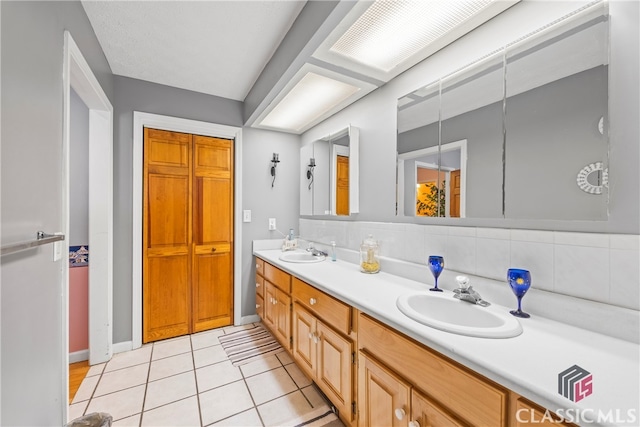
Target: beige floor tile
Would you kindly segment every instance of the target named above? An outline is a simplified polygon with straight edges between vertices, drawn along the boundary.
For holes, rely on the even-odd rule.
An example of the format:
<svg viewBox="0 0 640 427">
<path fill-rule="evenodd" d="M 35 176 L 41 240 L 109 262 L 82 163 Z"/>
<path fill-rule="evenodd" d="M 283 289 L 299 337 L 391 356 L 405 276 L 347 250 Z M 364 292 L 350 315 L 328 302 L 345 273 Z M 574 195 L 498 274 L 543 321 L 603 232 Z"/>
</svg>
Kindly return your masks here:
<svg viewBox="0 0 640 427">
<path fill-rule="evenodd" d="M 282 365 L 276 355 L 268 355 L 270 356 L 263 357 L 254 361 L 240 366 L 240 368 L 245 378 L 283 366 Z"/>
<path fill-rule="evenodd" d="M 196 396 L 197 392 L 194 371 L 184 373 L 180 374 L 148 383 L 144 407 L 145 411 L 192 396 Z"/>
<path fill-rule="evenodd" d="M 303 388 L 302 390 L 301 390 L 313 407 L 318 407 L 327 403 L 320 393 L 318 391 L 314 385 Z"/>
<path fill-rule="evenodd" d="M 91 366 L 85 377 L 89 377 L 98 375 L 102 374 L 104 369 L 106 365 L 106 363 L 102 363 Z"/>
<path fill-rule="evenodd" d="M 140 413 L 126 418 L 115 421 L 112 423 L 112 427 L 139 427 L 142 414 Z"/>
<path fill-rule="evenodd" d="M 120 369 L 129 367 L 149 362 L 151 356 L 152 346 L 145 346 L 138 349 L 117 354 L 114 355 L 112 359 L 108 362 L 104 371 L 105 373 Z"/>
<path fill-rule="evenodd" d="M 224 329 L 215 329 L 213 330 L 199 333 L 191 335 L 191 339 L 193 350 L 201 349 L 202 348 L 220 344 L 218 337 L 225 334 Z"/>
<path fill-rule="evenodd" d="M 309 403 L 305 397 L 299 390 L 295 392 L 258 406 L 258 410 L 265 426 L 280 426 L 285 425 L 289 422 L 305 415 L 314 409 Z"/>
<path fill-rule="evenodd" d="M 89 400 L 92 396 L 100 378 L 99 376 L 94 376 L 90 377 L 85 377 L 77 391 L 75 395 L 72 403 L 76 403 Z"/>
<path fill-rule="evenodd" d="M 245 427 L 262 427 L 263 425 L 260 419 L 256 409 L 254 408 L 223 420 L 213 424 L 213 426 L 226 427 L 236 427 L 240 426 Z"/>
<path fill-rule="evenodd" d="M 145 385 L 141 385 L 136 387 L 95 398 L 91 400 L 87 408 L 86 413 L 97 412 L 105 412 L 110 414 L 114 420 L 122 419 L 141 412 L 143 404 L 145 389 Z"/>
<path fill-rule="evenodd" d="M 295 363 L 294 362 L 290 355 L 284 351 L 280 353 L 275 354 L 283 365 L 287 365 L 293 363 Z"/>
<path fill-rule="evenodd" d="M 192 353 L 191 352 L 169 357 L 162 359 L 152 361 L 149 376 L 149 381 L 153 381 L 170 376 L 181 373 L 194 370 Z"/>
<path fill-rule="evenodd" d="M 290 364 L 284 367 L 295 383 L 299 388 L 303 388 L 308 386 L 312 384 L 312 382 L 303 372 L 296 364 Z"/>
<path fill-rule="evenodd" d="M 201 393 L 205 391 L 243 379 L 239 368 L 233 366 L 229 360 L 200 368 L 196 370 L 196 374 L 198 387 L 198 391 Z"/>
<path fill-rule="evenodd" d="M 203 425 L 207 425 L 247 410 L 254 406 L 253 402 L 245 385 L 244 381 L 238 381 L 236 382 L 210 390 L 199 395 L 202 418 Z"/>
<path fill-rule="evenodd" d="M 122 390 L 138 385 L 146 383 L 149 368 L 149 364 L 147 362 L 146 364 L 138 365 L 103 374 L 100 378 L 98 385 L 93 396 L 100 396 L 117 391 Z"/>
<path fill-rule="evenodd" d="M 189 336 L 186 336 L 173 339 L 154 343 L 153 348 L 152 360 L 156 360 L 177 355 L 179 354 L 186 353 L 191 351 L 191 341 Z"/>
<path fill-rule="evenodd" d="M 247 385 L 257 406 L 261 404 L 297 390 L 298 388 L 294 382 L 282 366 L 274 370 L 268 371 L 246 379 Z"/>
<path fill-rule="evenodd" d="M 193 352 L 195 367 L 198 368 L 220 362 L 228 359 L 226 353 L 222 347 L 218 345 L 218 346 L 207 347 Z"/>
<path fill-rule="evenodd" d="M 200 420 L 197 397 L 194 396 L 189 398 L 160 407 L 143 413 L 141 427 L 167 427 L 200 426 Z"/>
<path fill-rule="evenodd" d="M 68 411 L 68 420 L 66 421 L 71 421 L 84 415 L 84 412 L 89 402 L 88 400 L 82 402 L 70 405 Z"/>
</svg>

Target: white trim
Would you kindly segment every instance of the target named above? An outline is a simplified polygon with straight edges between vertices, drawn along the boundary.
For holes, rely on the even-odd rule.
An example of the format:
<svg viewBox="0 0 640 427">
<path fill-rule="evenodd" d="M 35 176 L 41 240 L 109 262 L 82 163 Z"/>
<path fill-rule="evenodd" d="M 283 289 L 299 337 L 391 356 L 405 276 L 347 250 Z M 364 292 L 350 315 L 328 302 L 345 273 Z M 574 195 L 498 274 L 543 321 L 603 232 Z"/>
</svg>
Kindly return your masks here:
<svg viewBox="0 0 640 427">
<path fill-rule="evenodd" d="M 132 222 L 133 228 L 132 263 L 132 348 L 138 348 L 142 346 L 142 211 L 143 195 L 142 191 L 143 179 L 143 128 L 146 127 L 232 139 L 235 139 L 234 150 L 234 248 L 234 325 L 240 325 L 242 320 L 240 311 L 242 306 L 241 294 L 242 288 L 241 278 L 242 254 L 242 146 L 242 128 L 168 116 L 134 111 L 133 126 L 133 214 Z"/>
<path fill-rule="evenodd" d="M 68 358 L 69 356 L 69 363 L 75 363 L 79 362 L 86 361 L 89 359 L 89 351 L 87 348 L 86 350 L 76 351 L 78 352 L 69 353 Z"/>
<path fill-rule="evenodd" d="M 108 361 L 112 355 L 112 288 L 113 258 L 112 254 L 113 242 L 113 107 L 78 47 L 69 31 L 64 31 L 63 67 L 63 130 L 62 153 L 62 229 L 64 234 L 68 236 L 70 228 L 70 92 L 72 87 L 89 109 L 89 243 L 92 253 L 92 261 L 89 267 L 89 340 L 88 357 L 91 365 Z M 69 318 L 69 279 L 68 262 L 62 261 L 62 300 L 63 372 L 68 373 L 63 380 L 61 403 L 63 419 L 66 423 L 68 410 Z M 68 237 L 63 244 L 64 258 L 68 257 L 69 243 Z"/>
<path fill-rule="evenodd" d="M 113 353 L 115 354 L 129 351 L 133 349 L 133 345 L 132 341 L 126 341 L 124 342 L 114 343 L 113 346 Z"/>
</svg>

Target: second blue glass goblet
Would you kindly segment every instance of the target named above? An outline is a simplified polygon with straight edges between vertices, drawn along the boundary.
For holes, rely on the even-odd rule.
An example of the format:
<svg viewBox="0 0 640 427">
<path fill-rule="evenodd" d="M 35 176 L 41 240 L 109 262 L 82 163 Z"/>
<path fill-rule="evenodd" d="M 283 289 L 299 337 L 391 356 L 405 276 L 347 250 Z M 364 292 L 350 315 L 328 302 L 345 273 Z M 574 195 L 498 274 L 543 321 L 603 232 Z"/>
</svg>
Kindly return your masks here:
<svg viewBox="0 0 640 427">
<path fill-rule="evenodd" d="M 518 309 L 510 311 L 511 314 L 517 317 L 524 318 L 528 318 L 531 316 L 527 313 L 522 311 L 521 306 L 521 301 L 523 297 L 529 289 L 531 285 L 531 275 L 528 270 L 512 268 L 514 269 L 508 269 L 507 278 L 509 284 L 518 301 Z"/>
<path fill-rule="evenodd" d="M 435 278 L 435 287 L 430 289 L 430 291 L 441 292 L 443 291 L 438 288 L 438 278 L 444 268 L 444 258 L 441 256 L 429 256 L 428 261 L 428 266 Z"/>
</svg>

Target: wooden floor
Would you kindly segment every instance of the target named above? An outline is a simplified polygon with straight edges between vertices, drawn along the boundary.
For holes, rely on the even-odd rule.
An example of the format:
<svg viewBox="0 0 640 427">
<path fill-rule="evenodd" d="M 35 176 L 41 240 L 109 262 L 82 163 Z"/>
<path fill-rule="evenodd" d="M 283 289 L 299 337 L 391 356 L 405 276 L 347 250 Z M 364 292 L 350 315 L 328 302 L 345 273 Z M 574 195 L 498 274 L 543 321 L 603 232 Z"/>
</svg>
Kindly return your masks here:
<svg viewBox="0 0 640 427">
<path fill-rule="evenodd" d="M 82 382 L 90 368 L 88 361 L 81 361 L 83 362 L 71 363 L 69 366 L 69 403 L 71 403 L 74 397 Z"/>
</svg>

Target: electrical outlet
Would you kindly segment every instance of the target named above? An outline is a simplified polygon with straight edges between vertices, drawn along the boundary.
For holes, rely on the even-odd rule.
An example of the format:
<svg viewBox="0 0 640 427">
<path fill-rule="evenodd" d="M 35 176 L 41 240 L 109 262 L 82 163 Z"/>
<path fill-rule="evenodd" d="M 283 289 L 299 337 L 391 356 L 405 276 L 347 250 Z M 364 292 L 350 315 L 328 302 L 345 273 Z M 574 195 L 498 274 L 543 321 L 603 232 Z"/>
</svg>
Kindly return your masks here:
<svg viewBox="0 0 640 427">
<path fill-rule="evenodd" d="M 251 221 L 251 210 L 243 210 L 243 222 L 248 223 L 252 222 Z"/>
<path fill-rule="evenodd" d="M 269 218 L 269 230 L 272 231 L 276 230 L 276 218 Z"/>
</svg>

